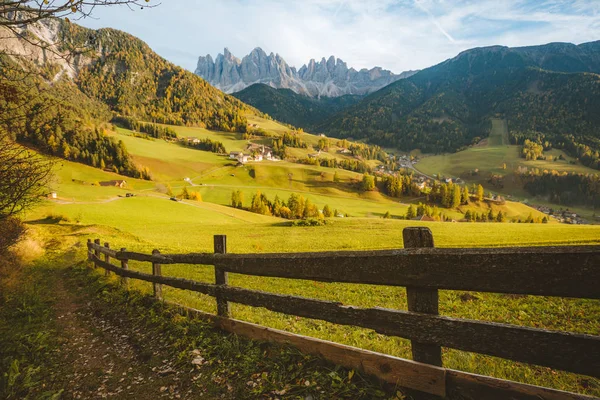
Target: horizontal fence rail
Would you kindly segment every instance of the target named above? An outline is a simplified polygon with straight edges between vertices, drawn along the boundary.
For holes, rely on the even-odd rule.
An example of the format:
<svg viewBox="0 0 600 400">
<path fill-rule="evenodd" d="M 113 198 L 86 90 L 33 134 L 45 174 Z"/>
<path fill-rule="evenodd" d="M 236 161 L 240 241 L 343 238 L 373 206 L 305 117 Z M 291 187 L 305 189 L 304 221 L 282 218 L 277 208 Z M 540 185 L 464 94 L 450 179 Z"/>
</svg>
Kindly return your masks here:
<svg viewBox="0 0 600 400">
<path fill-rule="evenodd" d="M 127 279 L 137 279 L 153 283 L 155 297 L 162 299 L 162 285 L 202 293 L 216 298 L 219 319 L 230 320 L 229 301 L 282 313 L 371 329 L 382 334 L 401 337 L 413 341 L 413 360 L 441 367 L 441 346 L 493 356 L 600 378 L 600 336 L 555 331 L 497 323 L 438 316 L 438 289 L 458 290 L 600 299 L 600 246 L 538 247 L 478 249 L 433 249 L 433 237 L 428 228 L 406 228 L 404 234 L 406 249 L 397 250 L 276 254 L 226 254 L 226 237 L 215 235 L 215 253 L 175 254 L 162 254 L 155 250 L 152 255 L 126 251 L 117 251 L 88 240 L 88 257 L 96 265 Z M 380 308 L 359 308 L 340 303 L 265 292 L 228 286 L 228 272 L 259 276 L 332 282 L 370 284 L 407 287 L 409 311 Z M 168 264 L 199 264 L 215 266 L 215 285 L 181 278 L 162 276 L 160 266 Z M 446 381 L 474 386 L 477 380 L 455 370 L 453 374 L 446 375 Z M 586 398 L 544 388 L 539 388 L 538 398 Z M 153 274 L 148 274 L 127 268 L 129 260 L 153 263 Z M 433 388 L 414 383 L 413 388 L 440 395 L 439 383 Z M 493 382 L 509 382 L 485 377 L 486 385 L 493 387 Z M 110 257 L 121 261 L 121 266 L 110 264 Z"/>
<path fill-rule="evenodd" d="M 370 284 L 392 286 L 416 286 L 425 288 L 518 294 L 600 299 L 600 246 L 565 246 L 561 247 L 539 247 L 472 249 L 427 248 L 423 249 L 398 250 L 265 254 L 162 254 L 155 256 L 132 252 L 101 252 L 121 260 L 131 260 L 172 264 L 196 264 L 215 265 L 229 272 L 250 275 L 331 282 Z"/>
</svg>

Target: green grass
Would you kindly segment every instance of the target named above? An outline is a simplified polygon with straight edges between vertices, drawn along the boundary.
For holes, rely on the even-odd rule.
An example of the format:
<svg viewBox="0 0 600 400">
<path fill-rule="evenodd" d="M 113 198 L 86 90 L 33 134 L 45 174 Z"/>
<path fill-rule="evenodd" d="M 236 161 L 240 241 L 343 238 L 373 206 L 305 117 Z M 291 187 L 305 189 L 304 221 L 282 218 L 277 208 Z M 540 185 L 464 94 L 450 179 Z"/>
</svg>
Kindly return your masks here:
<svg viewBox="0 0 600 400">
<path fill-rule="evenodd" d="M 418 171 L 431 176 L 435 174 L 448 177 L 460 177 L 468 183 L 481 184 L 487 190 L 507 196 L 523 200 L 533 197 L 523 189 L 512 175 L 519 167 L 525 167 L 529 169 L 554 170 L 563 172 L 586 173 L 598 174 L 598 171 L 584 166 L 576 162 L 574 158 L 569 156 L 561 150 L 553 149 L 543 153 L 548 156 L 552 156 L 554 161 L 542 160 L 527 161 L 520 156 L 520 146 L 508 144 L 508 133 L 506 120 L 500 119 L 492 119 L 492 128 L 489 138 L 484 140 L 477 145 L 456 153 L 436 155 L 422 155 L 421 161 L 415 166 Z M 487 180 L 492 174 L 505 176 L 503 188 L 497 188 L 490 185 Z M 591 211 L 583 209 L 583 214 L 590 217 Z M 543 204 L 544 200 L 535 200 L 535 204 Z M 560 208 L 560 205 L 552 204 L 553 208 Z M 557 160 L 560 155 L 564 156 L 564 160 Z"/>
<path fill-rule="evenodd" d="M 57 365 L 57 352 L 61 343 L 56 336 L 57 326 L 55 316 L 51 307 L 55 300 L 52 292 L 44 289 L 57 278 L 45 268 L 38 268 L 21 271 L 16 262 L 9 265 L 0 256 L 0 397 L 4 399 L 42 398 L 60 398 L 62 390 L 54 385 L 45 385 L 45 382 L 52 383 L 61 372 Z M 39 284 L 44 281 L 46 285 Z"/>
<path fill-rule="evenodd" d="M 504 119 L 500 119 L 494 118 L 491 120 L 492 124 L 492 128 L 488 140 L 488 146 L 498 146 L 509 145 L 509 137 L 507 121 Z"/>
<path fill-rule="evenodd" d="M 411 221 L 360 219 L 336 220 L 333 224 L 320 227 L 295 227 L 240 221 L 211 225 L 206 221 L 183 223 L 183 213 L 170 224 L 163 219 L 144 224 L 123 220 L 120 214 L 99 213 L 86 215 L 81 224 L 36 225 L 36 229 L 67 230 L 62 236 L 74 237 L 83 244 L 88 237 L 100 237 L 113 247 L 148 252 L 157 247 L 162 252 L 212 252 L 212 234 L 226 234 L 228 238 L 228 251 L 232 253 L 263 252 L 283 252 L 398 248 L 402 247 L 402 229 L 407 226 L 428 226 L 432 229 L 437 247 L 449 247 L 581 244 L 600 244 L 600 227 L 590 226 L 464 223 L 423 223 Z M 593 334 L 600 330 L 600 302 L 595 301 L 527 296 L 516 296 L 482 293 L 470 293 L 476 297 L 465 300 L 459 291 L 440 291 L 440 311 L 442 315 Z M 230 274 L 230 284 L 264 291 L 336 301 L 349 305 L 406 309 L 406 292 L 400 288 L 254 277 Z M 409 341 L 377 334 L 372 331 L 270 312 L 264 309 L 233 305 L 234 318 L 403 357 L 410 358 Z M 444 349 L 444 365 L 451 368 L 588 394 L 600 394 L 599 380 L 474 354 Z M 163 287 L 166 299 L 211 312 L 215 311 L 215 299 L 194 293 Z M 214 281 L 214 268 L 207 266 L 169 265 L 163 267 L 163 274 L 210 282 Z M 151 284 L 132 281 L 132 288 L 150 294 Z M 130 268 L 150 272 L 150 264 L 130 261 Z M 79 257 L 85 257 L 82 249 Z"/>
<path fill-rule="evenodd" d="M 33 264 L 18 269 L 0 260 L 0 397 L 4 399 L 59 399 L 65 397 L 98 395 L 105 393 L 117 394 L 127 387 L 127 397 L 152 398 L 169 386 L 169 393 L 185 393 L 189 397 L 252 399 L 270 397 L 274 391 L 295 398 L 325 395 L 332 398 L 389 399 L 396 393 L 396 389 L 313 356 L 303 354 L 293 347 L 249 340 L 214 329 L 202 320 L 188 318 L 176 309 L 136 291 L 125 292 L 114 277 L 106 278 L 100 270 L 89 269 L 84 259 L 86 249 L 80 245 L 82 236 L 92 233 L 115 233 L 115 231 L 72 225 L 31 225 L 29 243 L 35 243 L 44 254 Z M 202 366 L 190 368 L 190 362 L 196 355 L 199 351 L 204 361 Z M 175 375 L 157 373 L 167 366 Z M 136 381 L 138 376 L 146 378 L 143 382 Z"/>
<path fill-rule="evenodd" d="M 157 176 L 157 183 L 131 180 L 137 197 L 103 202 L 124 191 L 112 188 L 100 188 L 68 182 L 69 173 L 92 179 L 113 175 L 67 162 L 58 189 L 84 201 L 70 204 L 47 203 L 27 215 L 35 229 L 67 229 L 81 244 L 89 237 L 100 237 L 114 247 L 148 252 L 154 248 L 164 252 L 211 252 L 213 234 L 228 235 L 228 251 L 236 253 L 259 252 L 283 252 L 402 248 L 402 229 L 408 226 L 427 226 L 432 229 L 437 247 L 488 247 L 499 246 L 600 244 L 600 226 L 575 226 L 558 224 L 430 223 L 364 217 L 378 217 L 388 210 L 394 215 L 404 215 L 407 206 L 375 192 L 358 193 L 352 185 L 361 175 L 338 169 L 341 182 L 333 182 L 333 169 L 281 162 L 257 164 L 236 168 L 224 157 L 158 140 L 153 141 L 132 137 L 126 130 L 118 130 L 117 137 L 125 141 L 135 159 L 150 167 Z M 460 292 L 441 291 L 441 314 L 596 334 L 600 328 L 600 302 L 536 297 L 520 297 L 475 293 L 476 300 L 462 301 Z M 279 293 L 333 300 L 352 305 L 406 308 L 405 289 L 361 285 L 329 284 L 231 275 L 231 284 Z M 408 341 L 376 334 L 372 331 L 288 316 L 243 306 L 233 306 L 234 317 L 296 332 L 404 357 L 410 357 Z M 600 391 L 598 380 L 452 350 L 444 350 L 444 362 L 448 367 L 536 384 L 597 395 Z M 327 204 L 356 218 L 333 218 L 328 225 L 317 227 L 290 227 L 288 222 L 227 207 L 233 189 L 243 190 L 246 206 L 257 189 L 272 198 L 276 195 L 287 200 L 291 193 L 302 194 L 320 207 Z M 176 194 L 182 189 L 184 177 L 191 177 L 198 186 L 192 187 L 203 195 L 204 202 L 173 202 L 155 191 L 156 184 L 171 183 Z M 166 287 L 165 292 L 168 299 L 209 311 L 214 311 L 214 299 Z M 212 282 L 215 274 L 211 267 L 165 266 L 164 274 Z M 523 204 L 507 202 L 502 211 L 525 217 L 532 211 Z M 49 214 L 64 215 L 67 222 L 57 226 L 42 218 Z M 467 149 L 472 154 L 478 150 L 497 151 L 509 148 L 505 145 Z M 481 212 L 487 210 L 488 204 L 472 204 L 471 208 Z M 150 289 L 150 284 L 140 283 L 133 286 L 147 293 Z M 148 270 L 150 266 L 132 262 L 130 268 Z M 478 155 L 492 165 L 485 155 Z"/>
</svg>

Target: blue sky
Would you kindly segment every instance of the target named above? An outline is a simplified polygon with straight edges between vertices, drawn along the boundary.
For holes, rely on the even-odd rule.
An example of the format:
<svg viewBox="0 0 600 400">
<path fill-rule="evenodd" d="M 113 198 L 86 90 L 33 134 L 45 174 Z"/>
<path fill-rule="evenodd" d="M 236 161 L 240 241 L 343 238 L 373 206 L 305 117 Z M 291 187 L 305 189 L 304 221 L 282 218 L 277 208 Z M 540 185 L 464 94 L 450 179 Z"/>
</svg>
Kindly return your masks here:
<svg viewBox="0 0 600 400">
<path fill-rule="evenodd" d="M 122 7 L 96 8 L 93 18 L 78 22 L 91 28 L 112 27 L 126 31 L 142 39 L 162 56 L 187 69 L 194 71 L 198 55 L 210 54 L 214 57 L 226 47 L 235 55 L 241 58 L 255 47 L 261 47 L 267 52 L 279 53 L 289 64 L 298 68 L 312 58 L 319 59 L 333 54 L 357 69 L 380 66 L 398 73 L 405 70 L 425 68 L 452 57 L 468 48 L 492 45 L 523 46 L 559 41 L 577 43 L 600 40 L 600 0 L 319 0 L 283 1 L 275 0 L 163 0 L 157 7 L 131 11 Z"/>
</svg>

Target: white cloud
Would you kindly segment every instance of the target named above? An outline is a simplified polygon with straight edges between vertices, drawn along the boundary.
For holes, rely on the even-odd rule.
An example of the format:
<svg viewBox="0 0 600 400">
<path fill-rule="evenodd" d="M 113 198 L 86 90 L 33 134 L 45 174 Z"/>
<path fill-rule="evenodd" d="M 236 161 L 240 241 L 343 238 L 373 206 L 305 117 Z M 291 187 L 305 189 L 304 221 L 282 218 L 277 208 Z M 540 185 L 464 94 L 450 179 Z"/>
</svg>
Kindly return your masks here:
<svg viewBox="0 0 600 400">
<path fill-rule="evenodd" d="M 580 43 L 600 39 L 600 2 L 593 0 L 530 0 L 457 0 L 306 0 L 299 2 L 272 0 L 222 0 L 216 1 L 164 0 L 159 7 L 131 12 L 113 7 L 96 10 L 96 19 L 87 19 L 83 24 L 94 28 L 108 26 L 124 30 L 141 38 L 160 54 L 185 68 L 193 70 L 198 55 L 215 55 L 227 47 L 240 58 L 258 45 L 268 52 L 277 52 L 291 65 L 299 67 L 311 58 L 327 57 L 332 54 L 356 68 L 379 66 L 398 72 L 409 69 L 424 68 L 447 59 L 468 48 L 496 44 L 512 46 L 532 45 L 556 41 Z"/>
</svg>

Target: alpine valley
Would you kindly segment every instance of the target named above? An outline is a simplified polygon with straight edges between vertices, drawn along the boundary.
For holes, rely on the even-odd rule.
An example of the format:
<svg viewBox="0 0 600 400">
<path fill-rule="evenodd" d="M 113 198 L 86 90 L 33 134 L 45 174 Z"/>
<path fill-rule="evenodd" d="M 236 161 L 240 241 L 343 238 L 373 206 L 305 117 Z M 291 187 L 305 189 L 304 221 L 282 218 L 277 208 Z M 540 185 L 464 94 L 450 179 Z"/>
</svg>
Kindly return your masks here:
<svg viewBox="0 0 600 400">
<path fill-rule="evenodd" d="M 0 1 L 0 398 L 421 399 L 415 389 L 428 390 L 427 399 L 576 398 L 600 397 L 600 380 L 595 356 L 600 342 L 600 298 L 594 286 L 600 257 L 600 40 L 583 44 L 553 43 L 519 48 L 499 45 L 462 51 L 452 58 L 418 71 L 390 71 L 374 65 L 370 69 L 353 69 L 337 57 L 311 61 L 297 69 L 281 56 L 255 48 L 240 60 L 228 51 L 199 58 L 193 72 L 162 57 L 140 38 L 110 27 L 94 30 L 75 24 L 82 10 L 117 9 L 130 1 Z M 217 6 L 242 8 L 263 2 L 139 2 L 146 27 L 172 36 L 185 29 L 196 34 Z M 222 30 L 176 43 L 202 50 L 246 33 L 247 27 L 214 19 Z M 184 7 L 191 26 L 168 26 L 170 7 Z M 263 41 L 250 35 L 231 45 L 247 46 L 245 52 Z M 377 50 L 386 57 L 408 57 L 382 44 Z M 349 54 L 351 50 L 327 43 L 327 54 Z M 44 11 L 65 2 L 56 19 Z M 387 12 L 399 12 L 410 2 L 395 2 Z M 338 20 L 349 18 L 343 1 Z M 376 373 L 394 384 L 384 384 L 369 374 Z M 158 13 L 165 26 L 150 25 Z M 244 339 L 241 334 L 257 335 L 262 341 Z"/>
</svg>

